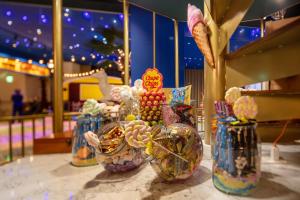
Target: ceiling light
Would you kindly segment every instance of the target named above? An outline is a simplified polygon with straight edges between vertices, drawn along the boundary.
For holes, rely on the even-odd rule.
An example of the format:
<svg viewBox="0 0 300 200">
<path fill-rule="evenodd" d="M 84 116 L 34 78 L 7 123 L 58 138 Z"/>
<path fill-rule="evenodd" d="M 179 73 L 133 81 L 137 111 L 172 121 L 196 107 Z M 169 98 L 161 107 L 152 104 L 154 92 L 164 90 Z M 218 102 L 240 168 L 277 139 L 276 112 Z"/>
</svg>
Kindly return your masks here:
<svg viewBox="0 0 300 200">
<path fill-rule="evenodd" d="M 82 58 L 81 56 L 81 60 L 84 61 L 87 59 L 83 56 Z"/>
<path fill-rule="evenodd" d="M 36 31 L 38 35 L 41 35 L 42 33 L 41 29 L 39 27 Z"/>
<path fill-rule="evenodd" d="M 53 69 L 54 68 L 54 64 L 52 63 L 48 63 L 48 67 L 49 69 Z"/>
<path fill-rule="evenodd" d="M 23 16 L 22 19 L 23 21 L 27 21 L 28 17 L 27 16 Z"/>
<path fill-rule="evenodd" d="M 11 16 L 12 14 L 13 13 L 9 10 L 7 11 L 6 12 L 6 16 Z"/>
</svg>

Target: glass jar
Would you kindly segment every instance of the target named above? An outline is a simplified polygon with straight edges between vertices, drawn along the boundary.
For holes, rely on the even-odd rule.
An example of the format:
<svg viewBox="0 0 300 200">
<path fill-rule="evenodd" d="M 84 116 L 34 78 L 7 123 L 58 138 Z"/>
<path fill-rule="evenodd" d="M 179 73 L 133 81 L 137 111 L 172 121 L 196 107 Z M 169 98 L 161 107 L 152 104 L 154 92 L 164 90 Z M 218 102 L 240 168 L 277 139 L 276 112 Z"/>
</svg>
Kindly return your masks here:
<svg viewBox="0 0 300 200">
<path fill-rule="evenodd" d="M 89 131 L 96 132 L 100 128 L 101 124 L 101 119 L 99 116 L 95 116 L 85 115 L 86 116 L 81 116 L 77 119 L 77 123 L 74 129 L 73 133 L 72 154 L 72 164 L 75 166 L 89 166 L 97 164 L 97 162 L 95 156 L 95 148 L 90 145 L 89 145 L 84 136 L 84 133 Z"/>
<path fill-rule="evenodd" d="M 96 154 L 97 154 L 96 158 L 99 164 L 102 164 L 106 170 L 115 173 L 120 172 L 124 172 L 129 171 L 138 167 L 143 163 L 144 159 L 141 149 L 137 149 L 128 145 L 125 139 L 124 131 L 124 127 L 122 123 L 115 122 L 106 125 L 100 130 L 98 134 L 100 143 L 96 150 Z"/>
<path fill-rule="evenodd" d="M 194 127 L 184 124 L 174 123 L 176 124 L 169 125 L 166 129 L 162 128 L 158 133 L 153 135 L 152 151 L 151 149 L 153 159 L 150 161 L 151 165 L 160 177 L 168 181 L 184 180 L 190 177 L 195 171 L 199 165 L 203 155 L 203 147 L 201 139 Z"/>
<path fill-rule="evenodd" d="M 229 118 L 218 118 L 217 130 L 214 135 L 212 135 L 213 168 L 212 170 L 213 174 L 212 176 L 213 182 L 216 188 L 226 193 L 238 195 L 247 195 L 255 188 L 259 181 L 261 174 L 260 164 L 261 160 L 261 147 L 259 138 L 256 132 L 256 121 L 250 121 L 247 123 L 235 123 L 233 119 Z"/>
</svg>

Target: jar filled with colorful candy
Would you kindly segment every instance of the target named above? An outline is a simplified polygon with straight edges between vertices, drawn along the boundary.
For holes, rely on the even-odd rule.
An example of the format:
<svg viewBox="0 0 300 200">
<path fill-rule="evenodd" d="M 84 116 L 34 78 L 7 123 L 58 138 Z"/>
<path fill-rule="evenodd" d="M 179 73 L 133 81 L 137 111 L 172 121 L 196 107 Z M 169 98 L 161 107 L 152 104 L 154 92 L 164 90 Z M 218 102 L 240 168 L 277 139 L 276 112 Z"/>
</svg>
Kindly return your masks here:
<svg viewBox="0 0 300 200">
<path fill-rule="evenodd" d="M 125 138 L 125 124 L 121 123 L 111 123 L 106 125 L 101 129 L 97 135 L 91 132 L 86 133 L 86 137 L 89 142 L 95 147 L 96 151 L 96 158 L 99 164 L 102 164 L 106 170 L 115 173 L 120 172 L 124 172 L 129 171 L 138 167 L 143 163 L 144 159 L 141 149 L 136 148 L 128 144 Z"/>
<path fill-rule="evenodd" d="M 97 164 L 95 157 L 96 157 L 95 152 L 95 148 L 90 145 L 89 145 L 84 136 L 84 133 L 90 131 L 98 131 L 101 125 L 101 119 L 99 116 L 83 115 L 85 116 L 81 116 L 77 119 L 77 123 L 75 128 L 74 129 L 73 134 L 72 155 L 72 164 L 76 166 L 88 166 Z"/>
<path fill-rule="evenodd" d="M 203 155 L 203 149 L 202 142 L 200 137 L 194 128 L 190 126 L 185 124 L 176 123 L 170 125 L 167 127 L 153 127 L 151 141 L 147 146 L 146 152 L 152 157 L 151 165 L 160 177 L 167 181 L 171 181 L 182 180 L 189 178 L 195 171 L 199 165 Z"/>
<path fill-rule="evenodd" d="M 256 122 L 255 118 L 257 114 L 257 106 L 253 98 L 248 96 L 241 96 L 241 88 L 232 88 L 227 91 L 225 98 L 226 101 L 219 101 L 215 102 L 216 111 L 218 118 L 216 131 L 212 136 L 212 141 L 213 173 L 212 177 L 215 187 L 226 193 L 238 195 L 247 195 L 255 189 L 259 181 L 261 174 L 260 163 L 261 165 L 261 149 L 259 137 L 256 132 Z"/>
</svg>

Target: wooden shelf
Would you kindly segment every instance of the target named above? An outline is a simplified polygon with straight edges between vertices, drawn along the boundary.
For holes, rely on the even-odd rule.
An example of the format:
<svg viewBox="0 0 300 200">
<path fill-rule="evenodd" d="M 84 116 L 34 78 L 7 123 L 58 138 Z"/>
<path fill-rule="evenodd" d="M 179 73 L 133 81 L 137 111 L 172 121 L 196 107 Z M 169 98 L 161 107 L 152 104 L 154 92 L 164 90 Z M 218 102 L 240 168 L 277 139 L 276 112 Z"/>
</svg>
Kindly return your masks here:
<svg viewBox="0 0 300 200">
<path fill-rule="evenodd" d="M 258 91 L 254 91 L 248 90 L 250 91 L 242 91 L 242 95 L 257 96 L 293 96 L 297 95 L 295 96 L 300 96 L 300 91 L 292 91 L 276 90 L 266 90 Z"/>
<path fill-rule="evenodd" d="M 228 54 L 224 57 L 228 60 L 231 60 L 239 57 L 244 56 L 251 54 L 261 53 L 268 50 L 276 48 L 281 48 L 288 44 L 293 43 L 300 41 L 300 19 L 298 19 L 291 23 L 290 23 L 283 27 L 269 34 L 264 37 L 250 43 L 249 44 L 242 47 L 236 51 Z"/>
<path fill-rule="evenodd" d="M 226 88 L 237 86 L 239 87 L 260 82 L 279 79 L 288 77 L 300 74 L 300 58 L 299 54 L 300 50 L 300 18 L 299 18 L 283 27 L 256 41 L 252 42 L 236 51 L 225 56 L 226 64 Z"/>
</svg>

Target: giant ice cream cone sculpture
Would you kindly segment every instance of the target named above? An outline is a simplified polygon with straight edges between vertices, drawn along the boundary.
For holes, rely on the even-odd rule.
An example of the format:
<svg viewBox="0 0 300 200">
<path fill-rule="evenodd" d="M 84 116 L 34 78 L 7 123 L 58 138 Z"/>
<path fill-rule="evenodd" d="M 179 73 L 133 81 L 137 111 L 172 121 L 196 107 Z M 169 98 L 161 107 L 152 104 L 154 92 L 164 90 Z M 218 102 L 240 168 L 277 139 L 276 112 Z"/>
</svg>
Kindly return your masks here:
<svg viewBox="0 0 300 200">
<path fill-rule="evenodd" d="M 188 4 L 188 17 L 187 24 L 188 22 L 188 27 L 199 49 L 200 49 L 204 56 L 210 66 L 214 66 L 214 61 L 208 38 L 207 31 L 207 27 L 204 21 L 204 18 L 202 13 L 201 10 L 196 7 L 192 5 Z"/>
</svg>

